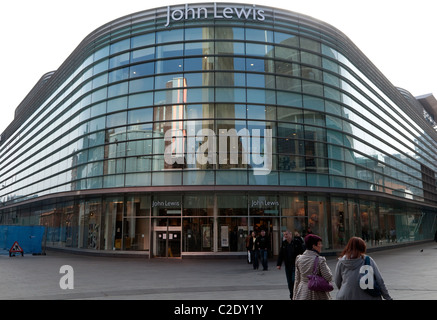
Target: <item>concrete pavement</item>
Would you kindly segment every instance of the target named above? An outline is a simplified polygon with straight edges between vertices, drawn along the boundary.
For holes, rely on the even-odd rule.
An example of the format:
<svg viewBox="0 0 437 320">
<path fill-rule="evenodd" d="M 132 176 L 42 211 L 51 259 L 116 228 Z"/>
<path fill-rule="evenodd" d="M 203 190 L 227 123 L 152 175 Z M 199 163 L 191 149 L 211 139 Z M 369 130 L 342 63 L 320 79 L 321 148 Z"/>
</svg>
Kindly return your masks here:
<svg viewBox="0 0 437 320">
<path fill-rule="evenodd" d="M 29 299 L 34 300 L 72 299 L 87 300 L 91 299 L 100 300 L 120 299 L 127 300 L 289 300 L 284 268 L 276 270 L 276 261 L 270 259 L 268 271 L 253 270 L 251 266 L 241 259 L 149 259 L 145 258 L 88 256 L 51 251 L 45 256 L 35 256 L 29 255 L 13 257 L 0 254 L 0 299 L 5 300 Z M 437 300 L 437 243 L 430 242 L 421 244 L 379 251 L 370 253 L 379 267 L 391 296 L 396 300 Z M 335 271 L 336 257 L 327 257 L 331 271 Z M 59 272 L 63 265 L 71 266 L 74 272 Z M 74 289 L 62 289 L 60 284 L 74 284 Z M 336 288 L 331 294 L 335 301 Z M 66 277 L 71 277 L 70 281 L 66 282 Z"/>
</svg>

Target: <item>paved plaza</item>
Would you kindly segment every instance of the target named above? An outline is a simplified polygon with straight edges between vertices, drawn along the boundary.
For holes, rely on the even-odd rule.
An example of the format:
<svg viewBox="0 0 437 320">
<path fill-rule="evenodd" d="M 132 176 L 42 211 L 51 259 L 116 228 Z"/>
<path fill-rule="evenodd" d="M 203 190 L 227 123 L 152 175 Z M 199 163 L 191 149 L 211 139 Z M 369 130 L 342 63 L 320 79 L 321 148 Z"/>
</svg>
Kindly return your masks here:
<svg viewBox="0 0 437 320">
<path fill-rule="evenodd" d="M 284 270 L 276 270 L 276 260 L 269 260 L 269 271 L 255 270 L 243 259 L 152 259 L 137 257 L 113 257 L 91 256 L 52 251 L 48 251 L 46 256 L 36 256 L 28 255 L 12 257 L 0 254 L 0 299 L 6 300 L 28 299 L 32 300 L 75 299 L 83 300 L 87 299 L 104 300 L 112 299 L 133 300 L 143 299 L 148 300 L 288 300 L 289 295 Z M 391 295 L 396 300 L 437 300 L 437 242 L 427 242 L 422 244 L 373 252 L 369 253 L 376 261 Z M 328 263 L 332 271 L 335 271 L 336 257 L 328 257 Z M 74 273 L 68 270 L 60 273 L 61 267 L 66 265 L 71 266 Z M 62 289 L 60 284 L 74 285 L 73 289 Z M 75 281 L 62 281 L 68 275 Z M 331 295 L 335 301 L 336 289 Z"/>
</svg>

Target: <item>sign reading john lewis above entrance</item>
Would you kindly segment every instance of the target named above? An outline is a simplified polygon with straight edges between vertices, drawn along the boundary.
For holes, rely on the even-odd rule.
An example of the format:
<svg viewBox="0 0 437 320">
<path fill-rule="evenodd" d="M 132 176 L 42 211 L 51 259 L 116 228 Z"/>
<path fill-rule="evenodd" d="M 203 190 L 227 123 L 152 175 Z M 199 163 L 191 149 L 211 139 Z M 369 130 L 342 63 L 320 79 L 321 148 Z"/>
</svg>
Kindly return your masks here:
<svg viewBox="0 0 437 320">
<path fill-rule="evenodd" d="M 235 7 L 231 6 L 220 9 L 218 8 L 216 3 L 214 3 L 213 19 L 244 19 L 248 20 L 251 19 L 255 21 L 264 21 L 265 19 L 264 10 L 256 8 L 256 4 L 251 7 Z M 167 19 L 165 27 L 169 26 L 172 21 L 188 20 L 207 19 L 208 17 L 208 11 L 206 7 L 190 8 L 188 4 L 185 4 L 185 9 L 176 9 L 172 10 L 170 6 L 167 7 Z"/>
</svg>

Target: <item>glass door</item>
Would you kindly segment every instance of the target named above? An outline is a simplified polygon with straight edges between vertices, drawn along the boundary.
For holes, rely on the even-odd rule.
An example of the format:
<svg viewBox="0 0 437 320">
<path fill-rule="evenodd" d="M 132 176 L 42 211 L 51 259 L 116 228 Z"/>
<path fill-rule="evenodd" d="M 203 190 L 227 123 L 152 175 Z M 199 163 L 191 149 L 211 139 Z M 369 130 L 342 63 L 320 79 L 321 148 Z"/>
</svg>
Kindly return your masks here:
<svg viewBox="0 0 437 320">
<path fill-rule="evenodd" d="M 157 218 L 153 220 L 153 256 L 156 257 L 173 258 L 177 258 L 181 257 L 181 222 L 180 218 Z"/>
<path fill-rule="evenodd" d="M 270 242 L 269 255 L 270 256 L 279 254 L 279 250 L 281 243 L 282 239 L 282 235 L 280 233 L 279 222 L 279 218 L 263 217 L 252 217 L 253 225 L 253 229 L 259 237 L 261 230 L 266 230 L 266 236 L 269 237 Z"/>
</svg>

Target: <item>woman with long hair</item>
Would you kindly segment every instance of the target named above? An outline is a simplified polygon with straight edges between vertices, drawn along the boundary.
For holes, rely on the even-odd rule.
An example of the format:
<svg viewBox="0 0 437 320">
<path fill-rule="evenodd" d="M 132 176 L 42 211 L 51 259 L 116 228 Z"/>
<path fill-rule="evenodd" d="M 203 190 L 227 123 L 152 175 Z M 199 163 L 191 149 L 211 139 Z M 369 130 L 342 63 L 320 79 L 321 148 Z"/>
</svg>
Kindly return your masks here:
<svg viewBox="0 0 437 320">
<path fill-rule="evenodd" d="M 337 300 L 380 300 L 383 298 L 386 300 L 392 300 L 384 283 L 384 281 L 378 268 L 375 262 L 370 256 L 368 257 L 369 265 L 362 268 L 366 263 L 366 244 L 364 240 L 358 237 L 352 237 L 348 242 L 341 254 L 336 266 L 336 269 L 334 275 L 334 281 L 339 290 L 338 291 L 336 297 Z M 380 295 L 376 296 L 371 295 L 361 288 L 360 283 L 360 279 L 363 274 L 366 276 L 372 276 L 368 269 L 373 269 L 374 280 L 368 283 L 373 283 L 375 287 L 379 287 L 380 291 Z"/>
</svg>

